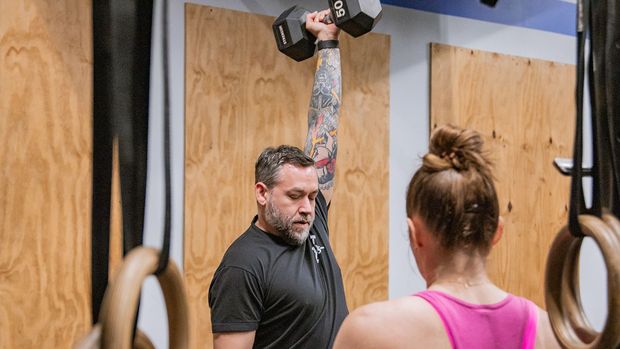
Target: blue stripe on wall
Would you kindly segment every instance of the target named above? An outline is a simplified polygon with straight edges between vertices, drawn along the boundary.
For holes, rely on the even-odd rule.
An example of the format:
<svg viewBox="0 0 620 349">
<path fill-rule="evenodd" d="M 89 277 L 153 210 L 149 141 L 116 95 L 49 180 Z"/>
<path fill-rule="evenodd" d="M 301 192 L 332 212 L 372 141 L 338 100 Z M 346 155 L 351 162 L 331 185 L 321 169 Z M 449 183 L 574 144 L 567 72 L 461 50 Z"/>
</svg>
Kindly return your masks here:
<svg viewBox="0 0 620 349">
<path fill-rule="evenodd" d="M 473 19 L 552 32 L 568 35 L 575 35 L 576 12 L 576 4 L 560 0 L 498 0 L 497 5 L 492 8 L 483 4 L 478 0 L 382 0 L 381 3 L 424 11 Z"/>
</svg>

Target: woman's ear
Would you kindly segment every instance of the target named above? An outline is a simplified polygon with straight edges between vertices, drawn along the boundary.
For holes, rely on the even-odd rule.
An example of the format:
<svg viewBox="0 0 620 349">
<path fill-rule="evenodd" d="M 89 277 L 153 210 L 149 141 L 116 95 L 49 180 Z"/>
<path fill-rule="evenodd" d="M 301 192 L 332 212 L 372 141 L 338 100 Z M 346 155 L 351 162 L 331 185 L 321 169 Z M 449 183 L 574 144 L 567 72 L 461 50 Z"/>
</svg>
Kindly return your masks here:
<svg viewBox="0 0 620 349">
<path fill-rule="evenodd" d="M 412 219 L 408 217 L 407 220 L 409 238 L 410 242 L 410 246 L 412 250 L 416 249 L 418 248 L 420 243 L 418 235 L 419 233 L 416 229 L 414 223 Z"/>
<path fill-rule="evenodd" d="M 255 194 L 257 203 L 262 206 L 266 205 L 267 199 L 268 188 L 267 187 L 264 183 L 261 182 L 257 182 L 255 186 Z"/>
<path fill-rule="evenodd" d="M 503 218 L 500 216 L 499 216 L 497 229 L 496 232 L 495 232 L 491 242 L 491 245 L 494 246 L 500 241 L 503 234 L 504 225 Z"/>
</svg>

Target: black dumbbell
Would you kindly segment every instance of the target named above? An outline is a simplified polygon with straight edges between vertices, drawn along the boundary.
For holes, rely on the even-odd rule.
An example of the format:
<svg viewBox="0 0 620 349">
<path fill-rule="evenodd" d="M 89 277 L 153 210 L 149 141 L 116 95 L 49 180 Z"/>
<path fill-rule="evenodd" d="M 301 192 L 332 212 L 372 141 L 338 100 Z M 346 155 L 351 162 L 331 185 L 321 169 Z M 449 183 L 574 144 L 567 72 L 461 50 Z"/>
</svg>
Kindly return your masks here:
<svg viewBox="0 0 620 349">
<path fill-rule="evenodd" d="M 306 17 L 309 11 L 301 7 L 296 5 L 283 12 L 274 22 L 272 26 L 278 49 L 283 53 L 297 61 L 301 61 L 313 56 L 315 51 L 315 47 L 316 37 L 305 29 Z M 354 37 L 357 37 L 371 31 L 382 16 L 382 8 L 379 0 L 329 0 L 329 3 L 331 15 L 323 21 L 329 24 L 333 22 L 340 28 Z"/>
</svg>

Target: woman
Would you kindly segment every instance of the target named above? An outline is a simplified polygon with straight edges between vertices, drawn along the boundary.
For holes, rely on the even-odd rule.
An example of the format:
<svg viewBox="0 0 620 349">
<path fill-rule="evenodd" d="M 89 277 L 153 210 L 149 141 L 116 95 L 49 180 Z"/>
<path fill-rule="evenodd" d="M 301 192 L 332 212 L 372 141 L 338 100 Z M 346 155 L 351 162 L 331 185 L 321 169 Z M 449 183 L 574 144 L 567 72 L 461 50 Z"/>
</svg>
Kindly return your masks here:
<svg viewBox="0 0 620 349">
<path fill-rule="evenodd" d="M 436 130 L 431 137 L 429 153 L 424 156 L 422 166 L 411 179 L 407 194 L 407 210 L 410 245 L 419 269 L 427 284 L 427 290 L 412 296 L 363 306 L 352 313 L 344 322 L 337 337 L 334 348 L 476 348 L 524 349 L 529 348 L 559 348 L 554 336 L 546 313 L 530 301 L 510 294 L 493 284 L 486 273 L 486 259 L 493 245 L 499 241 L 503 227 L 499 214 L 498 200 L 491 171 L 491 164 L 482 149 L 483 141 L 478 132 L 445 125 Z"/>
</svg>

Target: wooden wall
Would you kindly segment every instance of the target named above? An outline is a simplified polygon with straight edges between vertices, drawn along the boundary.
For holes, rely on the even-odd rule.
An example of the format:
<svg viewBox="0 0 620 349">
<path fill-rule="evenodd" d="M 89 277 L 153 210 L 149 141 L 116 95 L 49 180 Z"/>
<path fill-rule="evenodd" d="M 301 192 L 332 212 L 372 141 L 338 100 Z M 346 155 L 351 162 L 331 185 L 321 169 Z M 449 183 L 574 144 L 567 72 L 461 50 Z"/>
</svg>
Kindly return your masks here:
<svg viewBox="0 0 620 349">
<path fill-rule="evenodd" d="M 247 228 L 256 212 L 256 205 L 253 192 L 255 159 L 264 147 L 286 143 L 303 147 L 307 126 L 307 113 L 316 59 L 297 63 L 277 51 L 271 28 L 272 17 L 188 4 L 186 8 L 185 231 L 184 263 L 191 313 L 192 334 L 198 347 L 211 347 L 208 289 L 214 271 L 229 244 Z M 370 34 L 354 40 L 344 33 L 341 38 L 343 75 L 343 97 L 341 123 L 339 130 L 339 153 L 335 194 L 330 211 L 331 239 L 343 273 L 349 306 L 353 308 L 365 303 L 387 298 L 388 194 L 389 36 Z"/>
<path fill-rule="evenodd" d="M 0 348 L 69 347 L 90 328 L 90 217 L 92 61 L 91 10 L 90 1 L 66 0 L 0 1 L 0 231 Z M 207 294 L 211 276 L 228 244 L 246 228 L 255 210 L 252 188 L 254 160 L 264 146 L 288 142 L 302 147 L 306 129 L 306 113 L 316 60 L 296 63 L 276 51 L 270 27 L 273 18 L 195 5 L 186 5 L 186 107 L 185 270 L 192 313 L 192 333 L 200 346 L 211 346 Z M 432 45 L 431 125 L 450 122 L 482 131 L 496 160 L 500 203 L 506 226 L 504 238 L 489 260 L 493 278 L 509 291 L 529 297 L 542 306 L 542 281 L 546 254 L 552 238 L 566 219 L 568 181 L 550 166 L 553 156 L 570 156 L 573 131 L 573 66 L 438 45 Z M 372 34 L 353 40 L 343 33 L 343 102 L 336 195 L 331 210 L 332 243 L 342 268 L 350 308 L 387 297 L 389 36 Z M 118 247 L 112 259 L 119 260 Z"/>
<path fill-rule="evenodd" d="M 508 291 L 532 299 L 540 306 L 544 306 L 543 283 L 546 258 L 551 242 L 558 231 L 567 221 L 569 179 L 560 175 L 552 165 L 553 157 L 571 157 L 574 126 L 574 66 L 552 62 L 504 55 L 437 44 L 431 45 L 431 128 L 447 123 L 475 129 L 482 133 L 496 163 L 495 172 L 500 204 L 500 213 L 505 222 L 504 237 L 490 255 L 489 266 L 491 278 Z"/>
<path fill-rule="evenodd" d="M 20 1 L 0 1 L 0 165 L 0 348 L 68 348 L 79 337 L 85 333 L 90 325 L 90 203 L 91 185 L 92 41 L 90 1 L 70 0 L 24 0 Z"/>
</svg>

